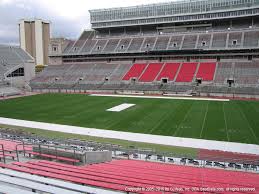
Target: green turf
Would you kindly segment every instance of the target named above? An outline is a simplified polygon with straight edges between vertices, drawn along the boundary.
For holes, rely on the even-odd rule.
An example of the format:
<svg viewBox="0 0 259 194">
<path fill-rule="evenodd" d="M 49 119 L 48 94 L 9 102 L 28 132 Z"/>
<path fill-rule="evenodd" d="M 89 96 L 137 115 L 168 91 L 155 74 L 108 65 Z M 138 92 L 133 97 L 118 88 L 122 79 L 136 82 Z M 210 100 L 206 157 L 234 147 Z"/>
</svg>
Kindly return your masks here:
<svg viewBox="0 0 259 194">
<path fill-rule="evenodd" d="M 95 97 L 77 94 L 46 94 L 1 101 L 0 102 L 0 116 L 5 117 L 45 122 L 104 129 L 139 133 L 154 134 L 170 136 L 198 138 L 225 141 L 259 144 L 259 102 L 253 101 L 236 101 L 224 102 L 206 101 L 184 100 L 151 99 L 133 98 Z M 108 112 L 105 110 L 118 105 L 122 103 L 133 103 L 137 105 L 121 112 Z"/>
</svg>

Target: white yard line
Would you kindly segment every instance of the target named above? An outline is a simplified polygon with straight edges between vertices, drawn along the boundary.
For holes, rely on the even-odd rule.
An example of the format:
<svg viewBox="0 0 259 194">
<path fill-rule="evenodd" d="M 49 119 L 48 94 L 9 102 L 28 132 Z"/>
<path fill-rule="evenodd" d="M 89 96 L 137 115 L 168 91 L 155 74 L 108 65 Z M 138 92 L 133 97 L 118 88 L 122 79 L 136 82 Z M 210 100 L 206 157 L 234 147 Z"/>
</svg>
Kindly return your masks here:
<svg viewBox="0 0 259 194">
<path fill-rule="evenodd" d="M 120 112 L 133 106 L 135 106 L 135 104 L 132 104 L 124 103 L 122 104 L 121 104 L 117 106 L 113 107 L 109 109 L 107 109 L 107 111 L 116 112 Z"/>
<path fill-rule="evenodd" d="M 183 100 L 189 100 L 206 101 L 221 101 L 225 102 L 230 101 L 229 99 L 225 99 L 209 98 L 203 98 L 187 97 L 170 97 L 166 96 L 168 97 L 162 96 L 151 96 L 135 95 L 121 95 L 105 94 L 91 94 L 90 96 L 108 97 L 120 97 L 137 98 L 141 98 L 158 99 L 166 99 Z"/>
<path fill-rule="evenodd" d="M 172 146 L 176 146 L 185 147 L 206 149 L 213 150 L 217 150 L 233 152 L 253 154 L 259 154 L 259 145 L 247 144 L 218 141 L 207 140 L 187 138 L 172 137 L 146 134 L 141 134 L 115 131 L 90 128 L 86 128 L 73 126 L 62 125 L 58 124 L 54 124 L 39 122 L 21 120 L 5 118 L 0 117 L 0 123 L 7 125 L 24 127 L 31 128 L 68 133 L 93 136 L 98 137 L 120 139 L 130 141 L 149 143 Z"/>
<path fill-rule="evenodd" d="M 209 102 L 208 102 L 206 107 L 206 111 L 204 117 L 202 127 L 200 134 L 200 138 L 202 138 L 202 134 L 204 130 L 206 120 L 208 111 Z"/>
</svg>

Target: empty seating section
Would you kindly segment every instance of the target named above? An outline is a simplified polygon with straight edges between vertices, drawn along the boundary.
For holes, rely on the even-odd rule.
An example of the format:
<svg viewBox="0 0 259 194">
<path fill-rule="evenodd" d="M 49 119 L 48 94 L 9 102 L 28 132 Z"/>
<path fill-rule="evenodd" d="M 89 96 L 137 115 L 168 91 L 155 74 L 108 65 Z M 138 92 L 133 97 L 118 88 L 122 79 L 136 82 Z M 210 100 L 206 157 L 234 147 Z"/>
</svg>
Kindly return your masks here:
<svg viewBox="0 0 259 194">
<path fill-rule="evenodd" d="M 22 49 L 18 47 L 13 47 L 13 48 L 18 55 L 23 59 L 28 60 L 33 60 L 33 58 L 29 55 L 26 53 L 27 52 Z"/>
<path fill-rule="evenodd" d="M 259 82 L 259 64 L 252 62 L 236 62 L 235 64 L 234 75 L 235 83 L 240 84 L 248 85 L 249 84 L 258 84 Z"/>
<path fill-rule="evenodd" d="M 116 68 L 119 65 L 115 64 L 108 64 L 104 63 L 106 64 L 96 64 L 92 70 L 91 73 L 89 73 L 81 83 L 84 82 L 101 82 L 105 81 L 105 78 L 108 78 Z"/>
<path fill-rule="evenodd" d="M 138 51 L 139 51 L 141 47 L 144 40 L 144 38 L 133 38 L 127 51 L 129 52 Z"/>
<path fill-rule="evenodd" d="M 245 32 L 244 37 L 244 44 L 243 46 L 248 48 L 253 47 L 259 47 L 259 31 L 252 31 L 250 32 Z"/>
<path fill-rule="evenodd" d="M 156 37 L 147 37 L 147 39 L 146 37 L 142 46 L 141 51 L 147 51 L 152 50 L 154 46 L 156 41 Z"/>
<path fill-rule="evenodd" d="M 226 190 L 226 188 L 255 188 L 255 190 L 259 190 L 259 184 L 258 180 L 259 176 L 257 173 L 252 173 L 221 170 L 222 169 L 200 168 L 169 164 L 164 164 L 133 160 L 115 160 L 111 162 L 84 166 L 75 166 L 48 161 L 41 161 L 33 161 L 24 163 L 20 162 L 15 162 L 9 165 L 4 164 L 0 164 L 1 167 L 18 171 L 51 178 L 59 179 L 70 182 L 120 191 L 124 192 L 127 187 L 138 188 L 178 188 L 223 188 L 224 192 L 218 192 L 221 193 L 231 193 Z M 143 190 L 136 193 L 150 193 L 150 191 L 145 191 Z M 156 193 L 162 193 L 166 194 L 171 192 L 164 191 L 162 192 L 153 192 Z M 244 191 L 243 193 L 253 193 Z M 232 180 L 234 176 L 236 180 Z"/>
<path fill-rule="evenodd" d="M 50 65 L 42 71 L 39 75 L 32 80 L 32 82 L 36 83 L 39 82 L 48 83 L 53 81 L 57 78 L 61 78 L 66 72 L 70 67 L 70 65 Z"/>
<path fill-rule="evenodd" d="M 79 52 L 81 48 L 84 44 L 86 40 L 79 40 L 81 39 L 77 40 L 72 48 L 71 47 L 70 53 L 78 53 Z"/>
<path fill-rule="evenodd" d="M 148 65 L 148 66 L 142 75 L 139 79 L 139 81 L 144 82 L 150 82 L 154 81 L 160 71 L 163 66 L 163 63 L 152 63 Z"/>
<path fill-rule="evenodd" d="M 170 42 L 168 46 L 168 50 L 179 50 L 181 48 L 182 40 L 183 36 L 172 36 Z"/>
<path fill-rule="evenodd" d="M 97 42 L 97 40 L 95 40 L 89 39 L 91 40 L 87 40 L 84 46 L 85 47 L 83 47 L 81 52 L 84 53 L 90 53 L 93 48 Z"/>
<path fill-rule="evenodd" d="M 165 78 L 169 80 L 167 81 L 174 81 L 175 77 L 180 66 L 180 63 L 166 63 L 163 68 L 159 75 L 158 74 L 157 81 L 161 81 L 162 78 Z"/>
<path fill-rule="evenodd" d="M 7 152 L 15 152 L 17 148 L 18 151 L 26 150 L 24 151 L 32 151 L 32 146 L 29 145 L 25 145 L 23 146 L 22 142 L 18 141 L 14 141 L 2 139 L 0 139 L 0 144 L 3 145 L 4 151 Z M 3 153 L 2 151 L 2 147 L 0 145 L 1 154 Z"/>
<path fill-rule="evenodd" d="M 80 162 L 80 160 L 76 159 L 74 159 L 66 157 L 59 156 L 48 154 L 46 154 L 38 152 L 28 151 L 30 152 L 26 152 L 31 156 L 32 155 L 44 158 L 54 159 L 67 162 L 76 163 Z"/>
<path fill-rule="evenodd" d="M 105 46 L 108 40 L 104 39 L 100 39 L 102 40 L 98 40 L 94 47 L 92 51 L 92 53 L 101 53 Z"/>
<path fill-rule="evenodd" d="M 196 78 L 200 78 L 204 81 L 213 81 L 216 68 L 216 63 L 210 62 L 212 63 L 200 63 L 200 65 L 197 73 Z"/>
<path fill-rule="evenodd" d="M 84 31 L 80 37 L 75 43 L 73 46 L 73 47 L 70 52 L 73 53 L 78 53 L 80 51 L 81 53 L 81 49 L 84 44 L 89 37 L 92 32 L 90 32 Z"/>
<path fill-rule="evenodd" d="M 199 38 L 197 46 L 198 49 L 208 49 L 210 46 L 211 38 L 211 34 L 202 34 L 198 36 L 200 37 Z"/>
<path fill-rule="evenodd" d="M 177 62 L 169 62 L 161 63 L 157 62 L 147 63 L 140 61 L 138 63 L 132 64 L 131 62 L 111 63 L 89 62 L 85 63 L 73 64 L 53 65 L 46 68 L 31 81 L 30 84 L 34 89 L 43 89 L 48 88 L 53 89 L 57 88 L 72 89 L 78 84 L 98 84 L 124 84 L 123 87 L 127 87 L 123 81 L 135 78 L 137 82 L 149 82 L 165 81 L 161 79 L 166 79 L 170 82 L 177 82 L 186 84 L 193 82 L 195 78 L 199 78 L 205 81 L 212 82 L 218 85 L 226 85 L 228 79 L 233 79 L 236 84 L 245 85 L 251 87 L 257 86 L 259 83 L 259 62 L 255 61 L 233 62 L 185 62 L 181 63 Z"/>
<path fill-rule="evenodd" d="M 230 78 L 233 78 L 233 63 L 231 62 L 222 62 L 218 63 L 217 69 L 214 82 L 220 84 L 224 84 L 228 83 L 225 81 Z"/>
<path fill-rule="evenodd" d="M 166 50 L 169 42 L 170 38 L 169 36 L 161 36 L 163 37 L 159 37 L 158 36 L 157 41 L 155 45 L 154 50 Z"/>
<path fill-rule="evenodd" d="M 212 49 L 213 48 L 224 48 L 226 47 L 227 33 L 217 33 L 213 35 Z"/>
<path fill-rule="evenodd" d="M 103 52 L 114 52 L 120 40 L 121 39 L 110 39 L 103 50 Z"/>
<path fill-rule="evenodd" d="M 17 65 L 23 64 L 25 62 L 32 59 L 28 54 L 19 47 L 11 46 L 0 45 L 0 65 L 3 64 L 5 64 L 8 69 L 8 66 Z"/>
<path fill-rule="evenodd" d="M 64 50 L 63 53 L 65 53 L 65 54 L 70 52 L 70 51 L 75 43 L 75 41 L 70 41 Z"/>
<path fill-rule="evenodd" d="M 229 39 L 228 46 L 229 48 L 234 47 L 234 48 L 239 47 L 242 45 L 241 41 L 242 37 L 242 33 L 240 32 L 236 32 L 238 33 L 229 33 Z"/>
<path fill-rule="evenodd" d="M 121 37 L 109 35 L 105 36 L 100 36 L 89 33 L 83 33 L 81 37 L 76 41 L 70 41 L 64 50 L 64 54 L 73 53 L 92 53 L 96 54 L 104 52 L 106 53 L 121 52 L 127 53 L 136 52 L 144 52 L 154 50 L 183 50 L 196 49 L 200 49 L 239 48 L 243 46 L 246 48 L 251 47 L 259 47 L 259 30 L 252 30 L 248 31 L 211 32 L 201 32 L 193 34 L 180 34 L 178 33 L 169 35 L 165 33 L 162 35 L 151 34 L 147 35 L 144 34 L 140 35 L 135 35 L 135 37 L 126 37 L 124 33 Z"/>
<path fill-rule="evenodd" d="M 183 63 L 176 79 L 176 82 L 192 82 L 194 77 L 194 75 L 196 71 L 198 63 Z"/>
<path fill-rule="evenodd" d="M 109 81 L 112 82 L 119 82 L 121 81 L 123 76 L 128 72 L 131 67 L 131 65 L 123 64 L 122 64 L 118 65 L 118 66 L 109 77 Z"/>
<path fill-rule="evenodd" d="M 184 37 L 183 46 L 182 44 L 182 49 L 195 49 L 196 44 L 197 40 L 197 35 L 185 35 Z"/>
<path fill-rule="evenodd" d="M 217 161 L 222 162 L 234 163 L 245 164 L 250 164 L 259 165 L 259 157 L 258 155 L 246 154 L 237 153 L 220 151 L 210 150 L 200 149 L 198 154 L 198 158 L 201 160 Z"/>
<path fill-rule="evenodd" d="M 128 38 L 123 38 L 125 39 L 121 39 L 118 46 L 116 50 L 118 52 L 125 52 L 127 50 L 132 39 Z"/>
<path fill-rule="evenodd" d="M 130 80 L 132 78 L 139 78 L 139 75 L 140 77 L 142 73 L 145 69 L 147 65 L 148 64 L 134 64 L 131 68 L 126 74 L 123 78 L 123 80 Z"/>
</svg>

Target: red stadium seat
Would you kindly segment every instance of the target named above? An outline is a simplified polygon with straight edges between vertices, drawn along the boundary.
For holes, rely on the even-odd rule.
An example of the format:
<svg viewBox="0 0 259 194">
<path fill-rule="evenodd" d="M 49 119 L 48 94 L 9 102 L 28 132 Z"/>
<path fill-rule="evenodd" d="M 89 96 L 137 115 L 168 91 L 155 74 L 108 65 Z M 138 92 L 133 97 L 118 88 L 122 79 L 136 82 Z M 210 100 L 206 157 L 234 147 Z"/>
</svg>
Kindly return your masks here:
<svg viewBox="0 0 259 194">
<path fill-rule="evenodd" d="M 47 154 L 45 154 L 37 152 L 27 152 L 28 154 L 38 156 L 45 158 L 55 159 L 63 161 L 75 163 L 80 162 L 80 160 L 70 158 L 58 156 Z"/>
<path fill-rule="evenodd" d="M 149 64 L 147 68 L 140 78 L 139 77 L 139 81 L 144 82 L 150 82 L 154 81 L 160 71 L 163 66 L 163 63 L 153 63 Z"/>
<path fill-rule="evenodd" d="M 198 63 L 183 63 L 179 73 L 176 79 L 176 82 L 192 82 L 192 81 L 194 77 L 194 75 L 196 71 Z"/>
<path fill-rule="evenodd" d="M 8 168 L 14 170 L 33 174 L 48 177 L 55 178 L 67 181 L 115 190 L 124 191 L 127 187 L 140 188 L 195 188 L 193 187 L 202 188 L 223 188 L 225 192 L 218 192 L 221 193 L 232 193 L 224 189 L 229 188 L 252 188 L 259 189 L 258 174 L 253 173 L 230 171 L 208 168 L 198 168 L 194 167 L 150 162 L 133 160 L 116 160 L 111 162 L 84 166 L 72 166 L 70 165 L 47 161 L 33 161 L 25 163 L 17 162 L 12 163 L 12 165 L 8 165 L 0 164 L 0 167 Z M 146 191 L 140 191 L 139 193 L 150 193 Z M 252 192 L 243 192 L 246 193 L 254 193 Z M 159 194 L 163 192 L 155 192 Z"/>
<path fill-rule="evenodd" d="M 146 68 L 147 64 L 134 64 L 131 68 L 126 74 L 123 78 L 123 80 L 130 80 L 132 78 L 139 78 L 144 70 Z"/>
<path fill-rule="evenodd" d="M 196 78 L 200 78 L 204 81 L 213 81 L 216 68 L 216 63 L 214 62 L 210 62 L 212 63 L 200 63 L 200 65 L 197 73 Z"/>
<path fill-rule="evenodd" d="M 163 68 L 159 75 L 158 74 L 157 81 L 159 81 L 163 78 L 168 78 L 168 81 L 172 81 L 176 78 L 175 77 L 180 65 L 180 63 L 166 63 Z"/>
</svg>

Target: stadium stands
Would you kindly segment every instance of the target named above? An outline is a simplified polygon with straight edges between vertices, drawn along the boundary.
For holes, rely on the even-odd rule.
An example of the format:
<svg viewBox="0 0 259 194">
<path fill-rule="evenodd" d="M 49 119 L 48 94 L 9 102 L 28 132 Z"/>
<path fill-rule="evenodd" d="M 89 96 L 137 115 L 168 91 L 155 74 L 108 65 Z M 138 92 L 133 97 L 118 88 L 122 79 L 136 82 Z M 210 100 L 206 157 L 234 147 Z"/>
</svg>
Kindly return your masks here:
<svg viewBox="0 0 259 194">
<path fill-rule="evenodd" d="M 199 37 L 197 47 L 199 49 L 208 49 L 210 48 L 211 38 L 212 35 L 210 34 L 200 34 Z"/>
<path fill-rule="evenodd" d="M 170 39 L 170 37 L 168 36 L 160 36 L 162 37 L 158 37 L 155 45 L 154 50 L 166 50 L 168 45 L 168 43 Z"/>
<path fill-rule="evenodd" d="M 215 33 L 217 34 L 213 34 L 213 38 L 212 47 L 215 48 L 224 48 L 226 47 L 227 33 Z"/>
<path fill-rule="evenodd" d="M 142 45 L 141 50 L 142 51 L 148 51 L 152 50 L 155 45 L 156 41 L 156 37 L 146 37 Z"/>
<path fill-rule="evenodd" d="M 259 157 L 258 155 L 244 154 L 228 152 L 219 151 L 207 150 L 201 149 L 199 150 L 198 159 L 201 160 L 216 161 L 221 162 L 225 162 L 239 164 L 246 164 L 259 165 Z"/>
<path fill-rule="evenodd" d="M 85 42 L 85 44 L 82 49 L 82 52 L 85 53 L 90 53 L 93 48 L 97 42 L 97 40 L 89 39 Z"/>
<path fill-rule="evenodd" d="M 259 64 L 251 62 L 237 62 L 235 63 L 234 76 L 237 84 L 247 85 L 251 85 L 258 84 L 259 82 Z"/>
<path fill-rule="evenodd" d="M 125 52 L 128 48 L 130 45 L 132 39 L 128 38 L 123 38 L 125 39 L 121 39 L 117 47 L 116 51 L 119 52 Z"/>
<path fill-rule="evenodd" d="M 108 41 L 104 49 L 103 50 L 104 54 L 106 52 L 110 53 L 108 52 L 114 52 L 117 47 L 118 43 L 119 45 L 120 39 L 111 39 L 109 40 Z"/>
<path fill-rule="evenodd" d="M 131 160 L 115 160 L 109 163 L 105 163 L 86 166 L 74 166 L 48 161 L 32 161 L 25 163 L 15 162 L 10 165 L 6 165 L 0 164 L 1 167 L 18 171 L 46 177 L 59 179 L 75 183 L 121 191 L 125 191 L 126 187 L 132 187 L 136 189 L 139 187 L 156 187 L 174 189 L 173 192 L 181 192 L 175 189 L 191 188 L 223 188 L 219 193 L 232 193 L 225 190 L 228 188 L 254 188 L 255 190 L 259 189 L 258 181 L 258 174 L 241 172 L 226 171 L 217 169 L 205 168 L 199 168 L 169 164 L 163 164 L 150 162 Z M 162 193 L 171 193 L 173 190 L 166 190 Z M 149 193 L 146 191 L 137 191 L 137 193 Z M 254 191 L 248 191 L 244 193 L 251 193 Z M 233 176 L 236 176 L 235 180 L 233 180 Z"/>
<path fill-rule="evenodd" d="M 5 152 L 15 152 L 17 148 L 18 151 L 26 150 L 27 151 L 32 151 L 32 146 L 28 145 L 23 146 L 22 142 L 20 141 L 13 141 L 2 139 L 0 139 L 0 144 L 2 144 Z"/>
<path fill-rule="evenodd" d="M 219 63 L 218 64 L 215 80 L 215 83 L 223 84 L 227 84 L 227 79 L 233 78 L 234 71 L 233 73 L 234 67 L 233 68 L 234 63 L 230 62 L 221 62 Z"/>
<path fill-rule="evenodd" d="M 137 53 L 141 52 L 144 53 L 148 51 L 160 51 L 183 50 L 204 49 L 208 50 L 223 49 L 250 48 L 258 48 L 259 46 L 258 39 L 259 35 L 259 31 L 255 30 L 248 30 L 243 32 L 242 31 L 224 32 L 226 31 L 214 32 L 206 32 L 208 33 L 201 32 L 193 34 L 180 33 L 168 35 L 157 35 L 155 34 L 147 36 L 139 35 L 135 37 L 125 37 L 123 36 L 115 38 L 111 36 L 113 38 L 106 37 L 106 39 L 99 39 L 94 36 L 90 36 L 85 39 L 81 39 L 81 37 L 76 41 L 71 41 L 65 49 L 63 54 L 99 54 L 104 53 L 108 54 L 117 53 Z"/>
<path fill-rule="evenodd" d="M 170 81 L 174 81 L 175 77 L 180 66 L 180 63 L 166 63 L 163 68 L 159 75 L 158 74 L 157 81 L 161 81 L 162 78 L 167 78 L 169 82 Z"/>
<path fill-rule="evenodd" d="M 213 95 L 228 96 L 227 92 L 242 97 L 247 93 L 247 98 L 258 98 L 257 94 L 259 89 L 258 75 L 257 71 L 259 42 L 258 15 L 254 6 L 257 2 L 251 1 L 245 3 L 241 0 L 237 3 L 224 0 L 213 3 L 206 0 L 200 4 L 195 1 L 189 3 L 194 5 L 190 7 L 182 2 L 142 6 L 135 9 L 129 14 L 127 8 L 107 9 L 115 15 L 107 15 L 107 10 L 96 10 L 90 11 L 92 26 L 92 30 L 84 31 L 78 39 L 67 46 L 63 54 L 49 57 L 58 57 L 63 64 L 78 65 L 78 67 L 72 67 L 61 75 L 54 70 L 52 76 L 51 66 L 46 69 L 48 76 L 40 74 L 29 84 L 35 89 L 55 92 L 55 89 L 67 91 L 81 92 L 87 90 L 93 90 L 115 92 L 123 90 L 141 92 L 152 91 L 161 94 L 168 92 L 173 93 L 182 92 L 186 89 L 185 93 L 193 95 Z M 150 64 L 164 63 L 161 68 Z M 107 63 L 107 68 L 103 65 L 98 68 L 98 64 Z M 213 14 L 209 10 L 221 11 Z M 171 63 L 180 64 L 181 65 L 167 65 Z M 84 65 L 93 67 L 88 69 Z M 128 83 L 124 81 L 134 80 Z M 236 6 L 240 8 L 237 12 Z M 79 72 L 75 74 L 77 68 Z"/>
<path fill-rule="evenodd" d="M 65 64 L 59 67 L 57 66 L 49 66 L 35 78 L 31 82 L 31 87 L 34 89 L 42 89 L 46 88 L 53 89 L 69 89 L 92 90 L 122 90 L 159 91 L 184 92 L 184 87 L 187 92 L 196 90 L 196 91 L 208 93 L 229 93 L 244 94 L 247 92 L 252 95 L 256 95 L 258 91 L 250 87 L 256 87 L 259 83 L 258 62 L 254 61 L 234 62 L 192 62 L 184 63 L 177 62 L 153 63 L 143 63 L 141 62 L 133 64 L 131 62 L 118 64 L 119 63 L 101 63 L 97 62 L 93 63 L 69 64 Z M 195 89 L 192 84 L 197 80 L 201 79 L 202 83 Z M 228 80 L 233 80 L 234 82 L 232 88 L 225 88 L 229 86 Z M 132 86 L 133 82 L 122 82 L 132 80 L 133 78 L 135 80 Z M 163 85 L 158 86 L 158 82 Z M 205 85 L 209 83 L 215 85 Z M 179 85 L 176 88 L 175 84 Z"/>
<path fill-rule="evenodd" d="M 145 69 L 147 65 L 148 64 L 134 64 L 131 68 L 126 74 L 123 78 L 123 80 L 130 80 L 132 78 L 138 78 L 140 77 L 142 73 Z"/>
<path fill-rule="evenodd" d="M 129 47 L 127 51 L 130 52 L 139 51 L 141 47 L 144 40 L 144 38 L 133 38 Z"/>
<path fill-rule="evenodd" d="M 96 43 L 91 51 L 91 53 L 101 53 L 108 41 L 109 40 L 101 39 L 96 42 L 98 43 Z"/>
<path fill-rule="evenodd" d="M 197 73 L 196 78 L 200 78 L 204 81 L 213 81 L 216 68 L 216 63 L 200 63 L 200 65 Z"/>
<path fill-rule="evenodd" d="M 197 40 L 197 35 L 185 35 L 184 37 L 183 46 L 182 44 L 182 49 L 195 49 L 196 44 Z"/>
<path fill-rule="evenodd" d="M 154 81 L 158 74 L 161 70 L 163 66 L 163 63 L 152 63 L 148 65 L 148 66 L 142 75 L 139 79 L 140 82 L 150 82 Z"/>
<path fill-rule="evenodd" d="M 192 82 L 197 68 L 198 63 L 183 63 L 180 70 L 178 75 L 176 79 L 176 82 Z"/>
</svg>

